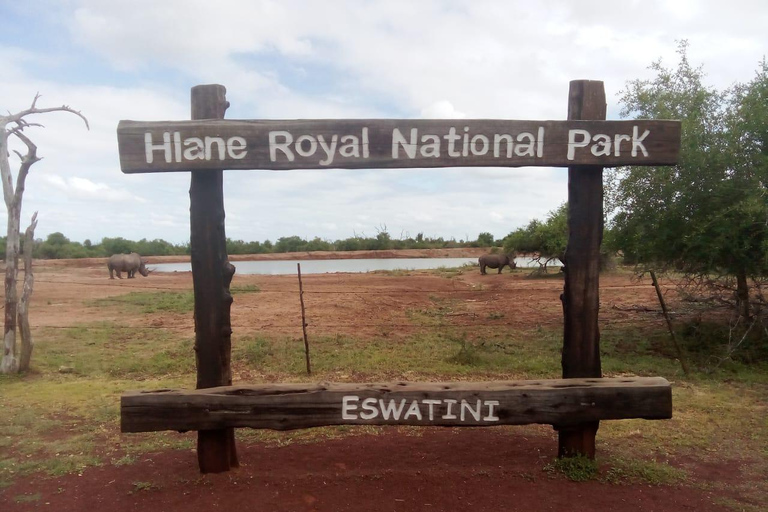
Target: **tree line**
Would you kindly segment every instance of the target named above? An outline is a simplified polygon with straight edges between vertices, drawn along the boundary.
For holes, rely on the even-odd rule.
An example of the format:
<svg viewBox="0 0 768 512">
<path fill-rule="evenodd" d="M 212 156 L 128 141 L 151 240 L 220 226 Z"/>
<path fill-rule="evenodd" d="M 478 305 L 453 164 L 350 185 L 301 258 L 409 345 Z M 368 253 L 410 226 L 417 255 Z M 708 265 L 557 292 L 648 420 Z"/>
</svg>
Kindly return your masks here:
<svg viewBox="0 0 768 512">
<path fill-rule="evenodd" d="M 421 232 L 414 237 L 409 236 L 394 238 L 385 230 L 380 230 L 375 237 L 355 236 L 349 238 L 332 241 L 316 237 L 308 239 L 297 236 L 280 237 L 274 243 L 268 239 L 262 242 L 227 239 L 227 253 L 231 255 L 322 251 L 395 250 L 404 249 L 433 249 L 475 247 L 502 247 L 503 239 L 496 240 L 490 232 L 481 232 L 475 240 L 459 240 L 425 236 Z M 36 239 L 33 248 L 33 257 L 39 259 L 72 259 L 98 257 L 106 257 L 116 254 L 135 252 L 145 256 L 186 255 L 190 253 L 189 243 L 175 244 L 161 239 L 132 241 L 121 237 L 110 238 L 106 237 L 96 244 L 87 239 L 83 242 L 72 241 L 60 232 L 55 232 L 42 239 Z M 0 253 L 5 257 L 6 237 L 1 237 L 0 242 Z"/>
</svg>

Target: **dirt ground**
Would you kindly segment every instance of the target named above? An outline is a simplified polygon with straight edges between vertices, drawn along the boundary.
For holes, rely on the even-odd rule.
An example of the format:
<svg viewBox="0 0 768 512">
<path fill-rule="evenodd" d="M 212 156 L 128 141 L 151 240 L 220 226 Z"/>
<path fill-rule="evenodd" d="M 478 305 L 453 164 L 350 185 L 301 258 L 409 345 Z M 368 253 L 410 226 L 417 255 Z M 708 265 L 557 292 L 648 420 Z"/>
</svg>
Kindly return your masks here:
<svg viewBox="0 0 768 512">
<path fill-rule="evenodd" d="M 542 470 L 556 457 L 556 434 L 548 427 L 465 429 L 393 429 L 378 435 L 361 434 L 326 441 L 277 447 L 239 443 L 240 468 L 224 475 L 199 475 L 194 452 L 179 450 L 143 454 L 135 463 L 119 466 L 108 464 L 58 478 L 35 476 L 20 478 L 0 495 L 0 509 L 5 511 L 50 510 L 58 512 L 81 511 L 257 511 L 623 511 L 710 511 L 731 510 L 715 504 L 713 491 L 706 486 L 653 486 L 642 484 L 573 483 Z M 309 275 L 302 278 L 311 334 L 375 335 L 385 328 L 391 337 L 406 336 L 411 325 L 405 311 L 426 307 L 446 299 L 452 306 L 446 317 L 452 325 L 475 325 L 480 321 L 516 330 L 562 325 L 562 279 L 526 279 L 526 273 L 482 276 L 476 269 L 447 278 L 429 272 Z M 32 328 L 57 327 L 103 321 L 139 326 L 148 319 L 124 317 L 105 318 L 103 309 L 84 306 L 84 301 L 135 291 L 190 290 L 192 281 L 190 273 L 152 273 L 149 278 L 109 280 L 104 260 L 42 261 L 35 264 L 36 283 L 31 316 Z M 302 336 L 297 276 L 236 276 L 232 286 L 257 285 L 261 293 L 238 295 L 232 308 L 232 329 Z M 601 324 L 628 322 L 643 314 L 647 322 L 661 322 L 656 295 L 648 280 L 635 281 L 626 273 L 601 278 Z M 701 483 L 741 478 L 738 468 L 695 466 L 686 468 Z M 152 325 L 192 334 L 193 318 L 152 316 Z M 397 256 L 475 256 L 482 252 L 469 249 L 401 253 Z M 40 494 L 42 499 L 32 502 L 10 501 L 11 496 Z M 151 258 L 151 262 L 173 262 L 180 258 Z M 488 318 L 488 311 L 504 311 L 498 318 Z M 306 253 L 281 258 L 307 258 Z M 337 257 L 331 253 L 312 257 Z M 686 461 L 670 462 L 683 467 Z"/>
</svg>

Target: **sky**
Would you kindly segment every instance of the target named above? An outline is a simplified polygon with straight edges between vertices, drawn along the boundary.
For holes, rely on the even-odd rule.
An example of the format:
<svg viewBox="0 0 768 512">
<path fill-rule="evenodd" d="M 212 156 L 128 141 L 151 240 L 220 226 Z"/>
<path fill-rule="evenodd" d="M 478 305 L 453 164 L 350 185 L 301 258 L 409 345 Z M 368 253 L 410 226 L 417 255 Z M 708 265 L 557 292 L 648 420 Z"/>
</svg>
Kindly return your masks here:
<svg viewBox="0 0 768 512">
<path fill-rule="evenodd" d="M 652 78 L 649 64 L 660 59 L 669 68 L 677 65 L 678 40 L 687 40 L 689 61 L 704 68 L 708 84 L 721 89 L 751 79 L 768 50 L 768 4 L 763 0 L 627 0 L 473 1 L 327 0 L 0 0 L 0 110 L 14 112 L 28 108 L 38 92 L 38 107 L 71 106 L 88 118 L 90 130 L 74 114 L 52 113 L 29 119 L 45 126 L 27 130 L 43 159 L 31 168 L 23 201 L 22 230 L 38 210 L 37 239 L 59 231 L 71 240 L 99 242 L 103 237 L 162 239 L 178 244 L 189 242 L 189 173 L 124 174 L 120 171 L 116 132 L 119 120 L 157 121 L 190 119 L 190 88 L 214 82 L 226 86 L 230 119 L 352 119 L 357 118 L 566 120 L 569 80 L 598 79 L 605 83 L 609 119 L 620 119 L 619 93 L 630 80 Z M 483 231 L 500 238 L 536 218 L 543 219 L 568 198 L 566 168 L 529 168 L 238 170 L 223 173 L 227 237 L 258 242 L 296 235 L 334 240 L 386 231 L 394 238 L 424 236 L 474 240 Z M 11 166 L 15 176 L 20 161 L 12 154 Z M 0 208 L 0 221 L 5 225 L 6 211 Z"/>
</svg>

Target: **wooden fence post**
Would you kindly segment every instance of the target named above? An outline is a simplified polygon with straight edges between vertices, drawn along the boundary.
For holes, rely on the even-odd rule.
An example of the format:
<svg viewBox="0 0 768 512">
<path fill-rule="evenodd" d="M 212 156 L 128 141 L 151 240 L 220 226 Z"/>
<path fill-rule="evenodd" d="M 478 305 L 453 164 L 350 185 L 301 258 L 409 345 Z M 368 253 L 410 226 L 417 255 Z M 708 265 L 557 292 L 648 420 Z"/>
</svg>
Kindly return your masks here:
<svg viewBox="0 0 768 512">
<path fill-rule="evenodd" d="M 223 199 L 223 170 L 198 170 L 191 172 L 190 199 L 190 242 L 195 302 L 194 312 L 195 326 L 195 346 L 198 389 L 230 385 L 232 381 L 230 364 L 231 354 L 231 332 L 230 311 L 232 297 L 228 289 L 236 268 L 229 263 L 226 251 L 225 218 Z M 215 430 L 199 430 L 197 449 L 199 469 L 203 473 L 223 472 L 238 466 L 233 428 Z M 194 86 L 191 91 L 191 116 L 193 120 L 206 119 L 222 119 L 229 104 L 225 98 L 226 90 L 223 85 Z"/>
<path fill-rule="evenodd" d="M 600 249 L 603 232 L 603 197 L 602 166 L 586 165 L 575 165 L 568 168 L 568 241 L 565 257 L 565 281 L 562 299 L 564 314 L 564 340 L 562 356 L 562 378 L 601 377 L 598 318 L 599 308 L 599 271 Z M 602 81 L 576 80 L 570 82 L 568 113 L 568 120 L 603 120 L 607 117 L 604 86 Z M 595 421 L 567 427 L 555 427 L 559 433 L 558 457 L 582 455 L 591 458 L 595 457 L 595 437 L 600 422 Z"/>
</svg>

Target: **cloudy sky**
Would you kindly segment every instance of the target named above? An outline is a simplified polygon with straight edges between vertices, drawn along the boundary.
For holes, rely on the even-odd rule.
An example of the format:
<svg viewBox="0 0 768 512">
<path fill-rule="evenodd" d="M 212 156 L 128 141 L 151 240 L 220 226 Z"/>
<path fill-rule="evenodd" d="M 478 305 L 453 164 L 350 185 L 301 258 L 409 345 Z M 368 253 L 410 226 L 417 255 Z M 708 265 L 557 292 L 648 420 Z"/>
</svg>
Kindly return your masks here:
<svg viewBox="0 0 768 512">
<path fill-rule="evenodd" d="M 175 173 L 125 175 L 120 171 L 115 130 L 119 120 L 189 120 L 189 88 L 210 82 L 226 85 L 230 119 L 429 118 L 565 119 L 569 80 L 586 78 L 605 81 L 609 119 L 619 119 L 618 93 L 628 80 L 651 77 L 648 64 L 660 58 L 670 66 L 676 65 L 677 40 L 688 39 L 690 61 L 703 65 L 710 85 L 721 88 L 750 79 L 768 49 L 768 7 L 764 0 L 626 0 L 495 1 L 302 0 L 0 0 L 0 109 L 14 112 L 29 107 L 36 92 L 42 94 L 38 107 L 70 105 L 90 119 L 90 132 L 76 116 L 59 113 L 33 119 L 46 126 L 28 131 L 44 159 L 31 169 L 24 201 L 22 226 L 39 210 L 38 238 L 60 231 L 73 240 L 98 242 L 102 237 L 159 238 L 181 244 L 189 239 L 189 174 Z M 534 218 L 542 218 L 566 199 L 567 171 L 561 168 L 456 168 L 452 169 L 253 171 L 225 172 L 226 227 L 229 238 L 260 241 L 293 235 L 338 239 L 358 235 L 372 236 L 384 228 L 394 237 L 417 235 L 465 239 L 487 230 L 499 238 Z"/>
</svg>

